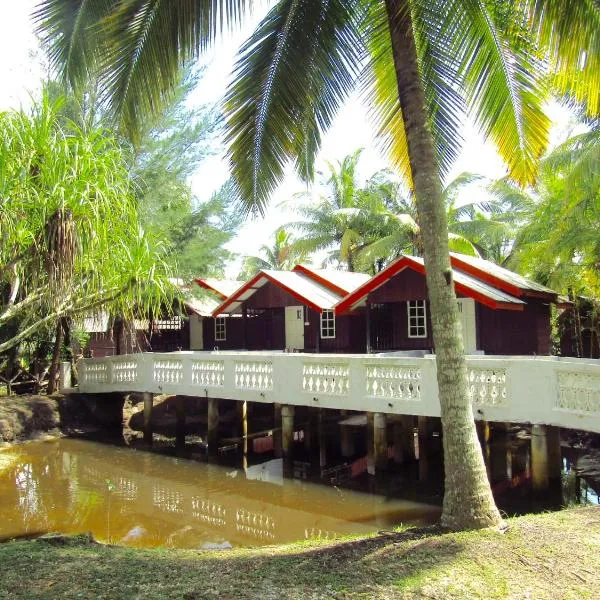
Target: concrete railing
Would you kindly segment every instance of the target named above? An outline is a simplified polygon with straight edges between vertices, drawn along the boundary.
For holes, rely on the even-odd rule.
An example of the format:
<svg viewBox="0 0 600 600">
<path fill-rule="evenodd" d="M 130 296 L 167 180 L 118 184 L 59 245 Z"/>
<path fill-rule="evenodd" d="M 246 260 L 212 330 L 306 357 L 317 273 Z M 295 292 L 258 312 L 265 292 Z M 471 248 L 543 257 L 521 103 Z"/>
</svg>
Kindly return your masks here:
<svg viewBox="0 0 600 600">
<path fill-rule="evenodd" d="M 85 393 L 122 392 L 146 392 L 232 399 L 246 401 L 401 414 L 436 416 L 440 415 L 435 356 L 430 355 L 419 358 L 366 355 L 339 355 L 240 351 L 236 352 L 200 352 L 148 353 L 82 360 L 79 366 L 80 390 Z M 468 356 L 467 360 L 469 383 L 475 416 L 489 421 L 527 422 L 600 432 L 600 361 L 569 358 L 522 356 Z"/>
</svg>

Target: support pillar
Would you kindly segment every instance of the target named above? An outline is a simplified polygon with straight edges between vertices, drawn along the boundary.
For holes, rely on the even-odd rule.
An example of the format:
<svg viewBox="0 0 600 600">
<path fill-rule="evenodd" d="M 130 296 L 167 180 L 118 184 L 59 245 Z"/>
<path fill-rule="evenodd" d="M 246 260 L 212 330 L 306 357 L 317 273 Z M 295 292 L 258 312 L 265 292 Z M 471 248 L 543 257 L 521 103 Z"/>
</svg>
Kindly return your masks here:
<svg viewBox="0 0 600 600">
<path fill-rule="evenodd" d="M 366 441 L 367 451 L 367 471 L 369 475 L 375 475 L 376 470 L 375 467 L 374 438 L 374 413 L 368 412 L 366 413 L 367 419 Z"/>
<path fill-rule="evenodd" d="M 209 454 L 214 455 L 217 453 L 218 447 L 219 425 L 219 401 L 215 398 L 208 398 L 208 405 L 207 435 L 208 449 Z"/>
<path fill-rule="evenodd" d="M 531 431 L 531 468 L 532 486 L 535 491 L 543 491 L 548 489 L 549 485 L 548 444 L 546 427 L 542 425 L 533 425 Z"/>
<path fill-rule="evenodd" d="M 242 448 L 243 461 L 242 468 L 245 470 L 247 467 L 248 443 L 248 404 L 246 400 L 242 402 L 238 402 L 237 406 L 240 419 L 241 448 Z"/>
<path fill-rule="evenodd" d="M 143 416 L 143 420 L 144 442 L 151 446 L 153 441 L 152 420 L 153 398 L 152 393 L 146 392 L 143 395 L 144 409 Z"/>
<path fill-rule="evenodd" d="M 324 413 L 325 409 L 319 408 L 318 411 L 318 425 L 319 447 L 319 465 L 321 469 L 325 467 L 327 463 L 327 448 L 326 443 L 325 420 L 325 415 Z"/>
<path fill-rule="evenodd" d="M 393 421 L 393 459 L 395 464 L 401 464 L 405 461 L 404 454 L 404 450 L 405 442 L 404 438 L 406 434 L 404 430 L 401 417 L 395 417 Z"/>
<path fill-rule="evenodd" d="M 418 416 L 418 440 L 419 462 L 419 479 L 423 480 L 427 479 L 429 472 L 429 453 L 428 442 L 429 444 L 428 435 L 428 417 L 422 416 Z"/>
<path fill-rule="evenodd" d="M 353 456 L 355 452 L 353 430 L 351 426 L 345 425 L 341 425 L 340 429 L 341 453 L 344 458 L 348 458 Z M 346 418 L 348 415 L 348 411 L 343 410 L 341 413 L 342 418 Z"/>
<path fill-rule="evenodd" d="M 282 413 L 282 408 L 280 403 L 274 403 L 273 408 L 274 425 L 273 428 L 273 448 L 275 457 L 280 458 L 282 457 L 282 433 L 281 429 Z"/>
<path fill-rule="evenodd" d="M 413 461 L 416 459 L 415 450 L 414 421 L 414 417 L 410 415 L 402 415 L 401 420 L 403 435 L 403 442 L 402 446 L 403 452 L 404 461 Z"/>
<path fill-rule="evenodd" d="M 387 419 L 385 413 L 375 413 L 373 418 L 374 432 L 374 459 L 376 472 L 382 470 L 386 470 L 388 465 L 387 442 Z"/>
<path fill-rule="evenodd" d="M 294 406 L 286 405 L 281 407 L 282 442 L 282 452 L 284 458 L 289 459 L 291 456 L 294 439 Z"/>
<path fill-rule="evenodd" d="M 555 426 L 546 426 L 547 438 L 548 455 L 549 471 L 549 479 L 552 481 L 560 481 L 562 473 L 562 452 L 561 445 L 560 428 Z"/>
<path fill-rule="evenodd" d="M 176 445 L 179 447 L 185 446 L 186 426 L 186 398 L 182 396 L 176 396 L 175 400 L 176 406 Z"/>
</svg>

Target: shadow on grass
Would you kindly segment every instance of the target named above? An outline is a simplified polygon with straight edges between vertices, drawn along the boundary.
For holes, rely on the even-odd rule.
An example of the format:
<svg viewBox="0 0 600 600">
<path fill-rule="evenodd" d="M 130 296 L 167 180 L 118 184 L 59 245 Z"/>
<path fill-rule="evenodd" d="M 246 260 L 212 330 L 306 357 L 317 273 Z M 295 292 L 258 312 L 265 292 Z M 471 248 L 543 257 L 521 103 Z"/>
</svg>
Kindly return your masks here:
<svg viewBox="0 0 600 600">
<path fill-rule="evenodd" d="M 338 594 L 364 594 L 368 597 L 378 597 L 383 590 L 402 587 L 402 582 L 419 581 L 434 569 L 439 569 L 453 562 L 464 546 L 450 536 L 440 535 L 439 528 L 421 528 L 302 550 L 301 546 L 274 548 L 272 554 L 267 549 L 214 554 L 193 551 L 135 550 L 87 545 L 64 547 L 50 547 L 40 542 L 23 542 L 0 548 L 0 561 L 10 578 L 2 583 L 10 598 L 30 597 L 49 580 L 53 585 L 42 594 L 46 598 L 94 597 L 100 595 L 105 598 L 145 597 L 162 598 L 295 598 L 334 597 Z M 18 574 L 27 572 L 25 580 Z"/>
</svg>

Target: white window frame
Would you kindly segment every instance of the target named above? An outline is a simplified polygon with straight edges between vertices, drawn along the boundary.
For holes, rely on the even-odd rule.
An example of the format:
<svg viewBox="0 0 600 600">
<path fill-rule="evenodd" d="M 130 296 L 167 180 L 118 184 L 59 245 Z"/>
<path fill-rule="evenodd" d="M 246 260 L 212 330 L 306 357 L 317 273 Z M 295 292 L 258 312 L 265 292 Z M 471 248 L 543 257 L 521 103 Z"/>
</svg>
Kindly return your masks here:
<svg viewBox="0 0 600 600">
<path fill-rule="evenodd" d="M 332 309 L 325 309 L 321 312 L 320 319 L 320 335 L 321 339 L 335 339 L 336 335 L 336 329 L 335 314 Z"/>
<path fill-rule="evenodd" d="M 226 317 L 216 317 L 214 321 L 214 338 L 215 342 L 218 341 L 226 341 Z"/>
<path fill-rule="evenodd" d="M 408 338 L 427 338 L 426 300 L 411 300 L 407 302 L 407 326 Z"/>
</svg>

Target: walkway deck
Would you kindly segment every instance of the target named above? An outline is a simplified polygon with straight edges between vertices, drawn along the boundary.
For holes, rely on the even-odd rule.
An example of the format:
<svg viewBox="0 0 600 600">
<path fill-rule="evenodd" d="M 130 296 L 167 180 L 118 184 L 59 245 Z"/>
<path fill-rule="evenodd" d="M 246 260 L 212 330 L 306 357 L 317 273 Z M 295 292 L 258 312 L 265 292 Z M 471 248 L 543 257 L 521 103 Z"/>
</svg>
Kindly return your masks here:
<svg viewBox="0 0 600 600">
<path fill-rule="evenodd" d="M 172 394 L 267 403 L 275 403 L 407 415 L 436 416 L 440 415 L 435 357 L 387 357 L 371 355 L 339 355 L 240 351 L 236 352 L 201 352 L 147 353 L 83 360 L 80 364 L 80 391 L 84 393 L 128 392 L 148 392 L 158 394 Z M 468 356 L 467 361 L 475 418 L 496 421 L 551 425 L 600 433 L 600 360 L 526 356 Z"/>
</svg>

